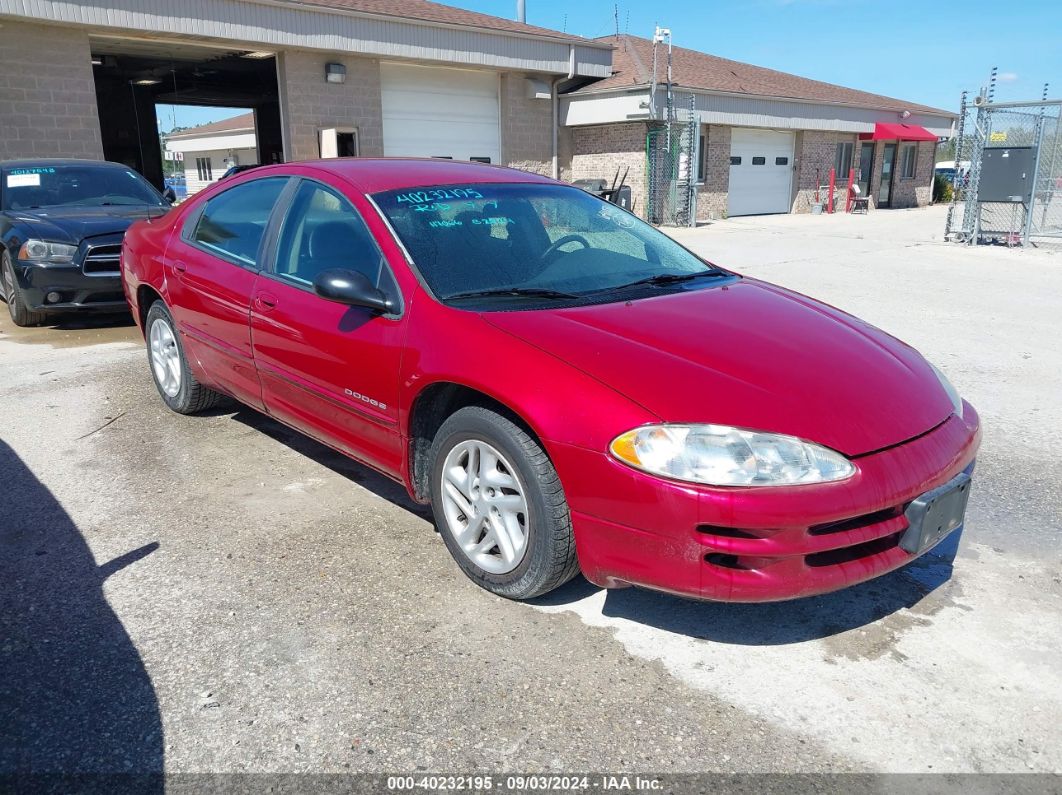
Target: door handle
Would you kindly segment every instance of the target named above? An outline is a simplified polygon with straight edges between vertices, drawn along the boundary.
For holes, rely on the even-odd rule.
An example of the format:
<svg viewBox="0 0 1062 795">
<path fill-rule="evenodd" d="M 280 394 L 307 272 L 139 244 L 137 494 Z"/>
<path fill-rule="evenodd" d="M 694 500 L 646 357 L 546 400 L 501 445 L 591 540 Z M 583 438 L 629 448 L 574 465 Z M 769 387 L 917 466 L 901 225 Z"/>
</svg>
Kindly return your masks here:
<svg viewBox="0 0 1062 795">
<path fill-rule="evenodd" d="M 173 260 L 173 266 L 174 270 L 179 273 L 184 273 L 187 269 L 187 264 L 182 261 L 178 260 Z"/>
<path fill-rule="evenodd" d="M 263 311 L 267 312 L 270 311 L 276 307 L 278 303 L 278 299 L 273 294 L 265 292 L 257 294 L 255 298 L 256 305 Z"/>
</svg>

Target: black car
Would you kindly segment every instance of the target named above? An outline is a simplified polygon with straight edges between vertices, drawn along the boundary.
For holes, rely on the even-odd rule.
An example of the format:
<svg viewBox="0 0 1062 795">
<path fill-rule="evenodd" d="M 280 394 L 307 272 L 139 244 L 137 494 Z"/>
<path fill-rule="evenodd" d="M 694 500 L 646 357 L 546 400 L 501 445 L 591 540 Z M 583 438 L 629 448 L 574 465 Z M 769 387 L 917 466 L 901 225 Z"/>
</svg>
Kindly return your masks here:
<svg viewBox="0 0 1062 795">
<path fill-rule="evenodd" d="M 36 325 L 53 313 L 72 311 L 120 311 L 127 308 L 120 280 L 119 258 L 123 234 L 134 221 L 163 215 L 171 203 L 138 173 L 121 164 L 91 160 L 49 159 L 0 161 L 0 294 L 6 302 L 13 322 L 20 326 Z"/>
<path fill-rule="evenodd" d="M 223 173 L 219 179 L 225 179 L 236 174 L 260 167 L 260 164 L 254 163 L 256 164 L 251 164 L 235 165 L 230 167 Z"/>
</svg>

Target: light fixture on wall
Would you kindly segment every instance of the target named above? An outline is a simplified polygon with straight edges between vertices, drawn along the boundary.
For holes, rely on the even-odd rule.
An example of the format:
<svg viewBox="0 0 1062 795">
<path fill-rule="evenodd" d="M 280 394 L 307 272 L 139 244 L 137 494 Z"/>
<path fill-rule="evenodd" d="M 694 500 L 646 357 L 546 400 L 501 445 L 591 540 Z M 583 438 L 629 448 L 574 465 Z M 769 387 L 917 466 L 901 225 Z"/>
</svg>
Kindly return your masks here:
<svg viewBox="0 0 1062 795">
<path fill-rule="evenodd" d="M 158 84 L 161 82 L 159 79 L 149 78 L 134 80 L 132 84 L 139 86 L 149 86 Z"/>
<path fill-rule="evenodd" d="M 902 119 L 908 119 L 912 115 L 910 111 L 909 110 L 905 110 L 900 114 Z"/>
<path fill-rule="evenodd" d="M 345 83 L 346 75 L 346 69 L 345 65 L 338 63 L 326 63 L 326 82 L 340 84 Z"/>
</svg>

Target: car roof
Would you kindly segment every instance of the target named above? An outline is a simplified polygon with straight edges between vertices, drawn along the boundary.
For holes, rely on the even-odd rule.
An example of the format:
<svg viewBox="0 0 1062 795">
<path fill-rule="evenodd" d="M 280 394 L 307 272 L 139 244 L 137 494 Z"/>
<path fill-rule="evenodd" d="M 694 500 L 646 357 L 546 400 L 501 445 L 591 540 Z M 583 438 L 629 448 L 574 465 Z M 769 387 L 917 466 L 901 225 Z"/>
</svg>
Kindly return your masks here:
<svg viewBox="0 0 1062 795">
<path fill-rule="evenodd" d="M 5 168 L 50 167 L 58 166 L 91 165 L 119 168 L 129 170 L 128 166 L 115 162 L 92 159 L 58 158 L 26 158 L 0 161 L 0 167 Z"/>
<path fill-rule="evenodd" d="M 358 157 L 303 161 L 273 166 L 269 165 L 254 169 L 255 175 L 263 177 L 275 172 L 283 172 L 286 166 L 305 166 L 341 177 L 367 193 L 373 193 L 407 188 L 482 183 L 554 183 L 551 179 L 526 171 L 493 165 L 433 158 L 364 158 Z"/>
</svg>

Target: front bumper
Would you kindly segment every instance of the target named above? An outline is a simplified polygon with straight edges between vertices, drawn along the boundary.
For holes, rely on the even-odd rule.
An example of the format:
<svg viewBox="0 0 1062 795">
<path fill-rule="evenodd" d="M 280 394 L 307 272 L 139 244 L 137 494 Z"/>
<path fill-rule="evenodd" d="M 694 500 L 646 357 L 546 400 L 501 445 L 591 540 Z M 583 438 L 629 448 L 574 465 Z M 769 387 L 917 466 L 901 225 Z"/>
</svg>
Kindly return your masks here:
<svg viewBox="0 0 1062 795">
<path fill-rule="evenodd" d="M 898 545 L 908 525 L 903 513 L 910 501 L 972 467 L 980 441 L 979 419 L 967 403 L 963 418 L 954 415 L 934 430 L 904 444 L 854 460 L 858 472 L 841 483 L 765 489 L 713 488 L 665 481 L 628 468 L 604 454 L 561 444 L 551 451 L 571 506 L 578 556 L 584 577 L 605 587 L 637 585 L 708 600 L 750 602 L 783 600 L 830 592 L 874 578 L 905 565 L 928 550 L 913 556 Z"/>
<path fill-rule="evenodd" d="M 59 312 L 64 311 L 87 311 L 112 312 L 128 310 L 119 274 L 107 275 L 86 275 L 78 265 L 43 265 L 18 261 L 14 268 L 23 299 L 28 309 L 35 311 Z M 53 292 L 59 294 L 61 300 L 50 302 L 45 297 Z"/>
</svg>

